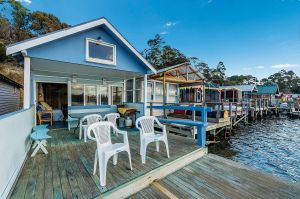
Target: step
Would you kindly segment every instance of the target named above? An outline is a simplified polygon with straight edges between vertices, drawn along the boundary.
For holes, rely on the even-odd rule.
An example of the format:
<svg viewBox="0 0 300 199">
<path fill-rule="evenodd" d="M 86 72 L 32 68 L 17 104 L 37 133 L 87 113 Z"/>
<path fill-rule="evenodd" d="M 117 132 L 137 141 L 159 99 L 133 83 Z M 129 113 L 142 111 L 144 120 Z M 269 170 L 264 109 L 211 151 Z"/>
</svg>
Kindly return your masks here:
<svg viewBox="0 0 300 199">
<path fill-rule="evenodd" d="M 172 173 L 182 168 L 207 154 L 207 148 L 200 148 L 179 158 L 173 161 L 159 167 L 145 174 L 114 189 L 101 195 L 97 198 L 111 199 L 112 198 L 126 198 L 135 193 L 149 186 L 153 182 L 163 178 Z"/>
</svg>

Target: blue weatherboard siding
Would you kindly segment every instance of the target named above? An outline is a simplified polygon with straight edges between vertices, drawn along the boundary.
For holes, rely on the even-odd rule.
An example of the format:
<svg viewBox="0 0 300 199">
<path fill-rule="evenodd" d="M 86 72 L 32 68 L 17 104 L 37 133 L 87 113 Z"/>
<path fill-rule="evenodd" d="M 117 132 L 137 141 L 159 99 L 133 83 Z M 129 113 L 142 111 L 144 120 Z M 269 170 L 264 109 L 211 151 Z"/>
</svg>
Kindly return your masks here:
<svg viewBox="0 0 300 199">
<path fill-rule="evenodd" d="M 119 70 L 135 72 L 142 73 L 146 74 L 148 70 L 147 66 L 143 63 L 120 41 L 111 33 L 104 27 L 99 27 L 88 30 L 72 35 L 50 42 L 32 48 L 27 50 L 29 57 L 32 57 L 65 62 L 78 64 L 87 65 L 98 67 L 104 67 L 111 68 Z M 98 40 L 99 36 L 103 42 L 114 44 L 116 45 L 116 65 L 108 65 L 89 62 L 86 61 L 86 38 Z"/>
</svg>

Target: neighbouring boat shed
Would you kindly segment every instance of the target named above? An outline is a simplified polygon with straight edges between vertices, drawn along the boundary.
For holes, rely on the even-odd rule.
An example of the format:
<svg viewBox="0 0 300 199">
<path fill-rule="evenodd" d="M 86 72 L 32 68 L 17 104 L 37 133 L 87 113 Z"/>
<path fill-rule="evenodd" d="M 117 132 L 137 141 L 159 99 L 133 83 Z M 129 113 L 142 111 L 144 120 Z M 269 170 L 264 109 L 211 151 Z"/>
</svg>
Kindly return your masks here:
<svg viewBox="0 0 300 199">
<path fill-rule="evenodd" d="M 272 84 L 274 85 L 258 85 L 257 88 L 257 93 L 256 98 L 258 99 L 271 100 L 269 101 L 273 104 L 276 103 L 276 95 L 280 94 L 279 93 L 279 88 L 277 84 Z"/>
<path fill-rule="evenodd" d="M 22 86 L 18 83 L 5 76 L 1 74 L 0 75 L 0 115 L 2 115 L 8 113 L 13 112 L 19 109 L 20 107 L 20 88 L 22 88 Z"/>
<path fill-rule="evenodd" d="M 205 85 L 205 102 L 208 103 L 216 103 L 221 102 L 221 95 L 222 89 L 218 87 L 212 82 L 206 82 Z"/>
<path fill-rule="evenodd" d="M 257 92 L 257 88 L 256 85 L 252 84 L 248 85 L 241 85 L 225 86 L 221 86 L 222 91 L 221 95 L 222 101 L 236 102 L 240 102 L 244 99 L 251 99 L 255 96 Z"/>
<path fill-rule="evenodd" d="M 153 89 L 156 93 L 153 102 L 165 104 L 170 103 L 195 103 L 200 104 L 204 102 L 205 90 L 205 79 L 203 75 L 199 72 L 191 65 L 188 63 L 184 63 L 158 70 L 156 74 L 149 75 L 149 79 L 148 83 L 156 83 L 155 89 Z M 157 97 L 160 96 L 160 98 Z"/>
</svg>

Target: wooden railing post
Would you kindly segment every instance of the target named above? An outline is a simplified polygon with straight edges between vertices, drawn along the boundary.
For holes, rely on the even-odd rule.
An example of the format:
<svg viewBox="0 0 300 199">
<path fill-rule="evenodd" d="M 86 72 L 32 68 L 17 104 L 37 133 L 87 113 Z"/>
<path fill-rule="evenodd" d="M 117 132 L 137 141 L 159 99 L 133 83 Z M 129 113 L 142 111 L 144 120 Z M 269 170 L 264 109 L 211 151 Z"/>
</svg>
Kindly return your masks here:
<svg viewBox="0 0 300 199">
<path fill-rule="evenodd" d="M 201 147 L 205 147 L 206 143 L 206 134 L 207 118 L 207 112 L 206 107 L 203 107 L 203 110 L 201 110 L 201 119 L 202 125 L 197 127 L 197 144 Z"/>
</svg>

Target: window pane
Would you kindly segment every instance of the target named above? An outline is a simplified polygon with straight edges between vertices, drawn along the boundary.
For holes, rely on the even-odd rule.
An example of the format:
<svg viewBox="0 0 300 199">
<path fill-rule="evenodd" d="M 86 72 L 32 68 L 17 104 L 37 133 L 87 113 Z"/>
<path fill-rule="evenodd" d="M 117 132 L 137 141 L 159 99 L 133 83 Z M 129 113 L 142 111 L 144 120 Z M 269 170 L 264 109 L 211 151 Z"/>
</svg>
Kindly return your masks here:
<svg viewBox="0 0 300 199">
<path fill-rule="evenodd" d="M 100 102 L 99 103 L 106 105 L 108 104 L 108 87 L 100 87 L 100 92 L 99 90 L 100 95 L 99 100 L 100 98 Z"/>
<path fill-rule="evenodd" d="M 77 106 L 84 105 L 83 102 L 84 93 L 84 89 L 83 85 L 73 84 L 72 83 L 71 90 L 72 97 L 71 98 L 72 102 L 72 106 Z"/>
<path fill-rule="evenodd" d="M 177 85 L 171 84 L 169 84 L 169 95 L 178 95 L 177 90 Z"/>
<path fill-rule="evenodd" d="M 135 85 L 136 89 L 143 89 L 144 88 L 143 85 L 144 83 L 143 78 L 136 78 L 136 87 Z"/>
<path fill-rule="evenodd" d="M 169 94 L 168 99 L 168 103 L 178 103 L 177 96 L 170 96 Z"/>
<path fill-rule="evenodd" d="M 155 102 L 163 102 L 163 84 L 161 83 L 156 82 L 156 90 L 155 88 L 156 97 Z"/>
<path fill-rule="evenodd" d="M 135 85 L 135 101 L 138 102 L 144 102 L 144 94 L 143 96 L 144 90 L 144 79 L 142 78 L 136 78 Z"/>
<path fill-rule="evenodd" d="M 152 102 L 153 96 L 153 92 L 151 91 L 153 91 L 152 87 L 152 83 L 148 83 L 147 86 L 147 100 L 148 102 Z"/>
<path fill-rule="evenodd" d="M 126 91 L 126 102 L 133 102 L 133 91 Z"/>
<path fill-rule="evenodd" d="M 156 82 L 156 91 L 155 89 L 156 95 L 163 95 L 163 84 L 161 83 Z"/>
<path fill-rule="evenodd" d="M 136 102 L 143 102 L 144 100 L 143 101 L 144 97 L 143 94 L 143 90 L 136 90 L 136 94 L 135 92 L 136 97 L 135 95 Z"/>
<path fill-rule="evenodd" d="M 107 46 L 102 44 L 96 43 L 90 41 L 88 42 L 89 50 L 89 56 L 90 58 L 94 58 L 98 59 L 107 60 L 113 62 L 113 57 L 114 59 L 113 52 L 113 47 L 111 46 Z"/>
<path fill-rule="evenodd" d="M 116 105 L 121 104 L 122 102 L 122 89 L 124 88 L 120 87 L 112 87 L 112 92 L 113 104 Z"/>
<path fill-rule="evenodd" d="M 93 86 L 88 85 L 90 86 L 85 86 L 85 99 L 86 105 L 97 105 L 97 90 L 96 92 L 97 87 L 93 85 Z"/>
<path fill-rule="evenodd" d="M 133 79 L 129 79 L 131 80 L 127 80 L 126 83 L 126 90 L 133 90 Z"/>
</svg>

